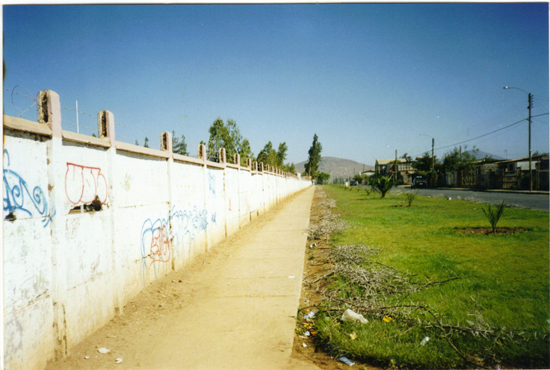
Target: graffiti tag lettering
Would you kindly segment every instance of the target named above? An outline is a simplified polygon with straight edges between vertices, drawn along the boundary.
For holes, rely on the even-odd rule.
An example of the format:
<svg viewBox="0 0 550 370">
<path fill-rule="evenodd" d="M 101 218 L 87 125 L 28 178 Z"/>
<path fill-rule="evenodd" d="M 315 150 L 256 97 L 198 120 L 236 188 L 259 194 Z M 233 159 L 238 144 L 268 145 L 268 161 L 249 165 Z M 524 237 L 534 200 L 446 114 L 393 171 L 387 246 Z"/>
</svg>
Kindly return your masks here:
<svg viewBox="0 0 550 370">
<path fill-rule="evenodd" d="M 7 165 L 3 170 L 3 178 L 5 189 L 5 196 L 3 199 L 3 211 L 9 214 L 18 210 L 24 212 L 32 217 L 34 211 L 45 217 L 42 221 L 45 228 L 55 214 L 50 215 L 47 199 L 42 190 L 39 186 L 33 187 L 32 194 L 25 180 L 16 172 L 8 168 L 10 165 L 9 152 L 4 148 L 4 154 L 7 158 Z"/>
<path fill-rule="evenodd" d="M 155 262 L 169 262 L 170 258 L 170 246 L 168 232 L 168 226 L 166 220 L 162 219 L 158 219 L 153 222 L 151 219 L 147 219 L 142 226 L 141 239 L 141 253 L 143 258 L 149 258 L 151 261 L 151 265 Z"/>
<path fill-rule="evenodd" d="M 76 206 L 93 203 L 97 196 L 102 204 L 106 202 L 108 194 L 106 177 L 101 172 L 101 168 L 83 166 L 71 163 L 67 163 L 67 170 L 65 176 L 65 187 L 67 198 L 73 206 Z"/>
</svg>

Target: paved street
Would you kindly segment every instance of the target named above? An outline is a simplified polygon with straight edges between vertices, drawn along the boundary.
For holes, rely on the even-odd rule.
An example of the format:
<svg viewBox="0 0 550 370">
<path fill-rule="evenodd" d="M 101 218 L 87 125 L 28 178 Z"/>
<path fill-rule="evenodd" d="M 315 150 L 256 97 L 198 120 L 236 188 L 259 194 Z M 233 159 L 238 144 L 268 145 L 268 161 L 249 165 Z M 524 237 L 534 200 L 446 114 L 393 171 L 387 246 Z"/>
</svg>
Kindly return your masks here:
<svg viewBox="0 0 550 370">
<path fill-rule="evenodd" d="M 540 210 L 549 211 L 549 195 L 540 193 L 530 194 L 522 192 L 508 192 L 492 190 L 488 191 L 483 191 L 455 189 L 436 188 L 438 189 L 413 189 L 417 194 L 425 196 L 440 197 L 478 201 L 486 203 L 496 203 L 503 200 L 508 204 L 514 206 Z M 411 191 L 410 186 L 401 186 L 391 191 Z"/>
<path fill-rule="evenodd" d="M 493 204 L 498 203 L 503 200 L 509 205 L 517 207 L 533 209 L 538 210 L 549 211 L 550 199 L 548 192 L 541 192 L 535 191 L 531 193 L 524 191 L 489 190 L 484 191 L 465 189 L 438 188 L 434 189 L 411 189 L 421 196 L 435 197 L 461 199 Z M 391 192 L 396 192 L 411 191 L 410 185 L 401 185 L 396 188 L 392 188 Z M 367 187 L 367 185 L 360 185 L 360 187 Z"/>
</svg>

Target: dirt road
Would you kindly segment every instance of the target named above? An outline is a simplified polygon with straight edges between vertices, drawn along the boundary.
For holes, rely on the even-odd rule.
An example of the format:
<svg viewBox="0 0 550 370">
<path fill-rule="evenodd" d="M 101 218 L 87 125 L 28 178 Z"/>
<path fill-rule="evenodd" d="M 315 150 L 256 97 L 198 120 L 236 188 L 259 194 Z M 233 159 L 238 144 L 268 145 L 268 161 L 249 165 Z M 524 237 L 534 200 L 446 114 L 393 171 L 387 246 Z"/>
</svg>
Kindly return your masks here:
<svg viewBox="0 0 550 370">
<path fill-rule="evenodd" d="M 308 222 L 314 189 L 309 188 L 255 220 L 238 233 L 191 262 L 184 268 L 153 283 L 124 308 L 124 314 L 119 316 L 71 350 L 71 356 L 61 361 L 49 364 L 47 370 L 91 369 L 319 369 L 313 364 L 291 357 L 296 317 L 302 279 Z M 104 347 L 111 351 L 106 354 L 99 353 L 98 349 Z"/>
</svg>

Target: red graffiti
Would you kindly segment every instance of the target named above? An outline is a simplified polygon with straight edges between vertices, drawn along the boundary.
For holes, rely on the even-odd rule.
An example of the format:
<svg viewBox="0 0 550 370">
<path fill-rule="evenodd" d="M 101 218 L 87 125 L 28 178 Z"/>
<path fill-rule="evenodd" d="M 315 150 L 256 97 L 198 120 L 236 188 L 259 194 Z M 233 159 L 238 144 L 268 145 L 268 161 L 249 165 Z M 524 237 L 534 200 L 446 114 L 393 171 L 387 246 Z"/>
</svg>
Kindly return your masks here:
<svg viewBox="0 0 550 370">
<path fill-rule="evenodd" d="M 68 199 L 73 206 L 93 203 L 97 196 L 102 204 L 106 202 L 108 194 L 107 183 L 105 176 L 101 172 L 101 168 L 83 166 L 71 163 L 67 163 L 67 169 L 65 179 L 66 194 Z"/>
<path fill-rule="evenodd" d="M 164 224 L 159 227 L 153 230 L 151 240 L 149 258 L 150 256 L 153 260 L 151 264 L 155 262 L 169 262 L 170 258 L 170 250 L 168 234 Z"/>
</svg>

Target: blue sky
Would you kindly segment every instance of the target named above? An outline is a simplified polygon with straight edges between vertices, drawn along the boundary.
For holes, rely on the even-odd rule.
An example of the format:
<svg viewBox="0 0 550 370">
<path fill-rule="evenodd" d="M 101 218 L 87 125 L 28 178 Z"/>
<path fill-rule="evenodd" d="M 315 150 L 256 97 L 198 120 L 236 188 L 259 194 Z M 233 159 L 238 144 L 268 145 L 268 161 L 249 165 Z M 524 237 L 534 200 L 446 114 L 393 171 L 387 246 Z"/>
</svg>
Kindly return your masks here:
<svg viewBox="0 0 550 370">
<path fill-rule="evenodd" d="M 393 158 L 396 151 L 415 156 L 431 150 L 431 137 L 435 138 L 436 155 L 441 158 L 455 145 L 528 118 L 526 92 L 502 89 L 506 84 L 534 94 L 532 151 L 549 152 L 548 95 L 548 3 L 392 4 L 163 5 L 95 5 L 3 6 L 3 55 L 7 70 L 4 82 L 4 114 L 17 116 L 33 102 L 20 94 L 35 96 L 39 90 L 50 89 L 60 94 L 64 129 L 75 131 L 76 115 L 73 110 L 78 100 L 80 133 L 91 134 L 99 111 L 106 109 L 114 113 L 118 140 L 133 143 L 148 136 L 151 147 L 159 148 L 160 132 L 174 130 L 177 135 L 184 134 L 193 156 L 200 141 L 208 141 L 208 128 L 217 117 L 235 120 L 243 136 L 249 139 L 255 156 L 269 140 L 276 146 L 282 142 L 288 143 L 288 162 L 305 161 L 315 132 L 323 146 L 322 155 L 344 158 L 371 165 L 379 158 Z M 528 156 L 528 126 L 525 120 L 511 127 L 463 144 L 509 159 Z M 21 116 L 35 121 L 35 107 Z"/>
</svg>

